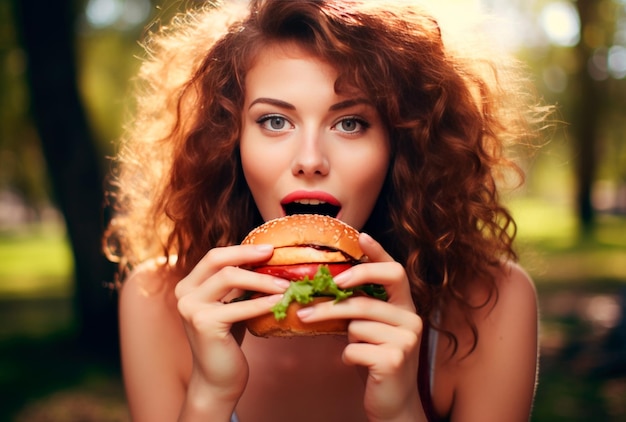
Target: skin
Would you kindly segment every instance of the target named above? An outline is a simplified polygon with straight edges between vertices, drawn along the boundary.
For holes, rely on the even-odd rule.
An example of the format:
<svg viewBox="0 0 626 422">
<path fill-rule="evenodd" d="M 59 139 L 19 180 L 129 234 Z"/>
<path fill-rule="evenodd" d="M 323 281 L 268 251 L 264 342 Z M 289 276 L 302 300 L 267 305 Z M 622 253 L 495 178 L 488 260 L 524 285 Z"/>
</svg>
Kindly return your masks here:
<svg viewBox="0 0 626 422">
<path fill-rule="evenodd" d="M 369 283 L 382 283 L 389 295 L 388 303 L 358 296 L 337 304 L 325 303 L 299 313 L 303 322 L 337 318 L 351 319 L 348 338 L 330 336 L 298 339 L 264 339 L 245 334 L 240 322 L 268 311 L 288 285 L 287 281 L 245 270 L 240 266 L 265 260 L 272 254 L 271 246 L 238 245 L 210 250 L 188 275 L 147 262 L 135 271 L 122 287 L 120 302 L 122 356 L 125 384 L 133 421 L 228 421 L 235 408 L 242 422 L 291 421 L 296 414 L 299 421 L 426 421 L 417 390 L 418 357 L 423 325 L 412 302 L 406 273 L 372 237 L 362 233 L 358 241 L 371 262 L 354 267 L 335 278 L 340 288 Z M 388 141 L 378 113 L 356 93 L 339 97 L 332 89 L 337 73 L 329 66 L 290 44 L 265 49 L 247 76 L 241 148 L 244 173 L 262 216 L 267 219 L 283 215 L 282 198 L 294 192 L 324 192 L 340 201 L 340 218 L 359 229 L 373 208 L 388 165 Z M 534 389 L 537 353 L 537 309 L 533 283 L 519 267 L 508 264 L 495 274 L 500 297 L 474 312 L 481 340 L 470 355 L 471 336 L 457 307 L 447 304 L 442 310 L 442 326 L 458 335 L 460 349 L 452 358 L 449 342 L 441 335 L 437 349 L 433 397 L 436 411 L 456 421 L 528 421 Z M 221 303 L 247 289 L 268 293 L 267 297 L 235 303 Z M 485 303 L 486 291 L 478 279 L 465 294 L 474 304 Z M 355 115 L 368 123 L 367 131 L 353 122 Z M 349 109 L 334 107 L 358 99 Z M 281 118 L 273 121 L 261 118 L 270 114 Z"/>
<path fill-rule="evenodd" d="M 358 93 L 350 95 L 338 95 L 333 88 L 338 73 L 329 65 L 309 56 L 294 45 L 282 46 L 268 46 L 246 76 L 246 94 L 240 151 L 245 177 L 262 217 L 266 220 L 286 215 L 280 203 L 292 193 L 301 199 L 323 198 L 329 195 L 337 200 L 341 208 L 337 217 L 358 229 L 366 222 L 377 198 L 386 175 L 390 153 L 386 130 L 376 109 L 366 98 Z"/>
</svg>

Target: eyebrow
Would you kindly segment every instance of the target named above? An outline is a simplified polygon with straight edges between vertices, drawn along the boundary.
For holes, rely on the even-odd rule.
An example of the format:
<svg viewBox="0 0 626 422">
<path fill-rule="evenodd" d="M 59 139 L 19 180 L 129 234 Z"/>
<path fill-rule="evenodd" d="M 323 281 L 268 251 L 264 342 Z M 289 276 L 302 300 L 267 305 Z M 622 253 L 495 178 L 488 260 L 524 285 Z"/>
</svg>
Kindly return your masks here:
<svg viewBox="0 0 626 422">
<path fill-rule="evenodd" d="M 356 98 L 354 99 L 349 99 L 338 103 L 333 105 L 329 108 L 329 111 L 335 111 L 344 109 L 349 108 L 356 105 L 363 104 L 369 105 L 372 106 L 372 102 L 365 98 Z"/>
<path fill-rule="evenodd" d="M 267 104 L 276 106 L 282 108 L 291 110 L 295 110 L 296 108 L 295 106 L 287 102 L 281 100 L 261 97 L 256 99 L 250 104 L 249 109 L 256 104 Z"/>
<path fill-rule="evenodd" d="M 267 104 L 290 110 L 294 110 L 297 108 L 295 106 L 287 102 L 281 100 L 270 98 L 262 97 L 256 99 L 250 104 L 249 109 L 253 107 L 256 104 Z M 344 109 L 349 108 L 353 106 L 361 104 L 372 105 L 370 101 L 365 98 L 356 98 L 354 99 L 350 99 L 334 104 L 329 107 L 329 111 L 335 111 Z"/>
</svg>

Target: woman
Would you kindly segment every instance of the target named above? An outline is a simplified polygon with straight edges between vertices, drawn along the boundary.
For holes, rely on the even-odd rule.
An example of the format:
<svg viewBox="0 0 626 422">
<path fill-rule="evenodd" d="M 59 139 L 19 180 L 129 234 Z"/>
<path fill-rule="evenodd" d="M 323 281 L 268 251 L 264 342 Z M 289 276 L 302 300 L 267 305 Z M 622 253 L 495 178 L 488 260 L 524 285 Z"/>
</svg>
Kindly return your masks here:
<svg viewBox="0 0 626 422">
<path fill-rule="evenodd" d="M 497 179 L 509 170 L 520 171 L 504 154 L 505 144 L 531 139 L 531 120 L 540 111 L 524 102 L 524 83 L 512 61 L 455 43 L 432 15 L 409 2 L 307 1 L 255 0 L 246 8 L 241 2 L 189 12 L 158 32 L 147 43 L 149 55 L 141 71 L 136 114 L 120 151 L 116 196 L 117 213 L 107 235 L 107 251 L 123 268 L 120 310 L 123 370 L 130 410 L 134 421 L 296 421 L 521 421 L 530 418 L 537 364 L 537 307 L 533 282 L 515 262 L 513 218 L 498 199 Z M 303 322 L 340 318 L 350 320 L 348 336 L 293 339 L 259 338 L 245 334 L 241 322 L 269 311 L 289 282 L 241 268 L 270 258 L 271 246 L 238 245 L 246 234 L 262 222 L 294 211 L 329 213 L 362 231 L 359 244 L 370 260 L 335 278 L 341 288 L 377 282 L 390 294 L 387 302 L 361 297 L 305 309 L 299 315 Z M 264 298 L 231 302 L 247 289 L 269 294 Z M 333 206 L 309 205 L 330 200 Z"/>
</svg>

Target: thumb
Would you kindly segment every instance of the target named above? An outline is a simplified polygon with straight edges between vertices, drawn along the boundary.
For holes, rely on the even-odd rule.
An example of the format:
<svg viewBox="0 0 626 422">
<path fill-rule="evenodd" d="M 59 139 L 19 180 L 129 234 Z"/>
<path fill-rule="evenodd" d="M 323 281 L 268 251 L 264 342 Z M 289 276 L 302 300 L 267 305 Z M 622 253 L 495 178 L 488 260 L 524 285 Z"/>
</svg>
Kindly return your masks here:
<svg viewBox="0 0 626 422">
<path fill-rule="evenodd" d="M 378 242 L 367 233 L 360 233 L 359 238 L 359 244 L 364 254 L 368 257 L 370 262 L 391 262 L 395 261 Z"/>
</svg>

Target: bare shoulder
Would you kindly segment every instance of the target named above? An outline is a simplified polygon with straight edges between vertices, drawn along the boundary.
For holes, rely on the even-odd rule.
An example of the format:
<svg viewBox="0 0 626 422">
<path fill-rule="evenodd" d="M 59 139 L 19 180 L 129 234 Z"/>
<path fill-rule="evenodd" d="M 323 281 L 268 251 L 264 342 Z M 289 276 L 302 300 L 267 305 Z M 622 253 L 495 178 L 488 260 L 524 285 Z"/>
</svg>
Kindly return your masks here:
<svg viewBox="0 0 626 422">
<path fill-rule="evenodd" d="M 134 420 L 176 420 L 184 392 L 183 387 L 190 371 L 191 355 L 182 324 L 177 310 L 175 297 L 173 290 L 179 278 L 172 269 L 152 262 L 146 262 L 135 269 L 124 282 L 121 289 L 119 307 L 121 351 L 124 380 L 130 410 Z M 160 406 L 146 405 L 150 403 L 160 403 Z"/>
<path fill-rule="evenodd" d="M 527 315 L 525 316 L 535 315 L 537 311 L 537 296 L 535 286 L 530 276 L 519 264 L 511 262 L 502 263 L 501 271 L 496 271 L 495 277 L 497 290 L 498 293 L 491 312 L 512 314 L 519 313 L 519 316 Z M 513 318 L 516 320 L 520 318 Z"/>
<path fill-rule="evenodd" d="M 135 352 L 144 349 L 148 350 L 169 337 L 179 337 L 183 331 L 177 308 L 177 302 L 174 293 L 175 286 L 180 278 L 172 267 L 160 265 L 153 261 L 149 261 L 142 264 L 132 271 L 121 287 L 119 303 L 120 331 L 123 357 L 130 352 Z M 166 352 L 166 348 L 161 349 Z"/>
<path fill-rule="evenodd" d="M 173 303 L 174 299 L 173 290 L 179 278 L 171 267 L 161 265 L 152 260 L 143 263 L 136 267 L 129 275 L 122 285 L 120 293 L 120 299 L 121 313 L 126 311 L 140 314 L 145 310 L 157 311 L 159 309 L 166 311 Z"/>
<path fill-rule="evenodd" d="M 508 261 L 502 264 L 502 269 L 500 277 L 496 277 L 499 288 L 508 289 L 521 289 L 534 298 L 536 295 L 535 286 L 529 274 L 517 263 Z"/>
<path fill-rule="evenodd" d="M 479 337 L 477 352 L 484 348 L 491 351 L 490 344 L 492 338 L 502 336 L 504 331 L 511 334 L 520 334 L 519 329 L 525 326 L 529 335 L 534 335 L 536 331 L 537 319 L 537 298 L 535 286 L 530 276 L 519 264 L 512 262 L 505 262 L 500 266 L 491 270 L 495 284 L 495 290 L 491 290 L 488 285 L 476 282 L 468 291 L 466 299 L 474 308 L 471 316 Z M 474 336 L 465 323 L 465 318 L 459 307 L 452 305 L 448 309 L 447 327 L 459 338 L 463 356 L 473 350 Z"/>
<path fill-rule="evenodd" d="M 494 273 L 497 292 L 487 305 L 475 311 L 474 318 L 478 334 L 478 342 L 475 349 L 466 357 L 458 361 L 455 394 L 455 403 L 451 414 L 464 414 L 462 420 L 473 421 L 527 421 L 529 417 L 535 389 L 537 371 L 538 325 L 537 297 L 535 287 L 529 275 L 518 264 L 506 262 Z M 493 397 L 499 397 L 498 401 L 493 402 Z"/>
<path fill-rule="evenodd" d="M 538 316 L 537 294 L 533 281 L 526 271 L 518 264 L 511 262 L 507 262 L 494 272 L 496 291 L 487 305 L 475 311 L 474 316 L 479 338 L 476 350 L 478 356 L 498 353 L 498 348 L 503 346 L 514 347 L 516 343 L 532 344 L 525 349 L 530 350 L 536 347 Z"/>
<path fill-rule="evenodd" d="M 174 288 L 180 278 L 172 267 L 160 265 L 155 262 L 151 261 L 142 264 L 132 271 L 121 287 L 119 304 L 120 330 L 123 354 L 128 351 L 130 345 L 137 350 L 144 348 L 149 349 L 153 343 L 161 342 L 163 338 L 178 336 L 183 332 L 178 312 Z"/>
</svg>

